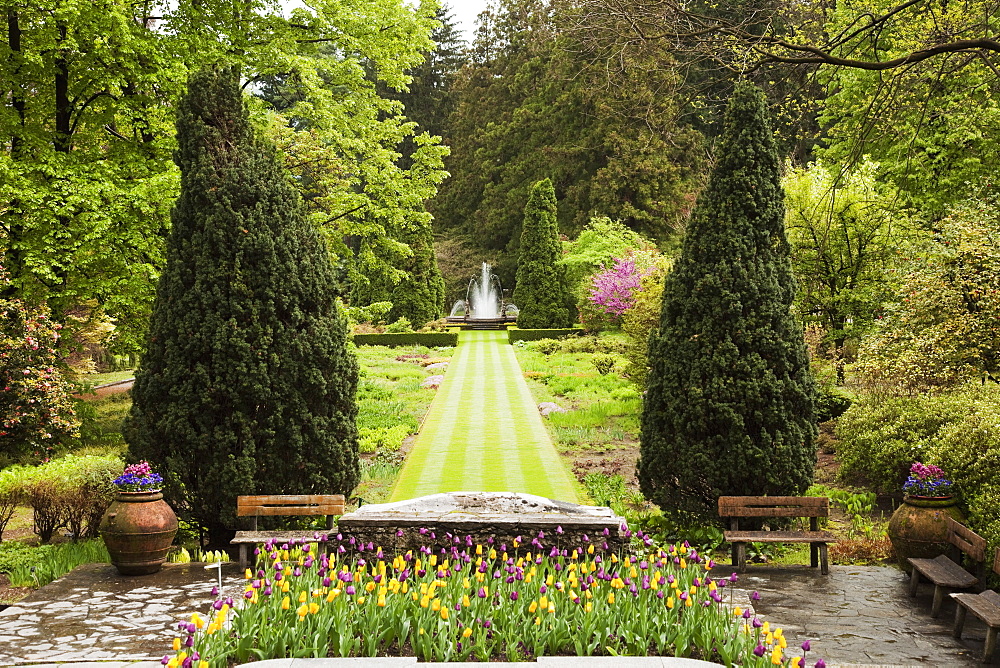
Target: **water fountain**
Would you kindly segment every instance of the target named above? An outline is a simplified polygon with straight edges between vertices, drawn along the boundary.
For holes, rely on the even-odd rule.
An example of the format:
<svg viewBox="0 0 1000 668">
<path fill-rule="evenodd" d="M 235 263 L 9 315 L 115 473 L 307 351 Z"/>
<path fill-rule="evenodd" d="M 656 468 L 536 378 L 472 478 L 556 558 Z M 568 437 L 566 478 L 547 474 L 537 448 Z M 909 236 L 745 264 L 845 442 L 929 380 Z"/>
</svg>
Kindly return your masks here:
<svg viewBox="0 0 1000 668">
<path fill-rule="evenodd" d="M 518 310 L 516 306 L 507 302 L 498 277 L 492 273 L 491 264 L 484 262 L 479 276 L 475 276 L 470 280 L 465 299 L 456 301 L 447 320 L 449 324 L 458 325 L 471 329 L 494 329 L 503 328 L 516 321 Z"/>
</svg>

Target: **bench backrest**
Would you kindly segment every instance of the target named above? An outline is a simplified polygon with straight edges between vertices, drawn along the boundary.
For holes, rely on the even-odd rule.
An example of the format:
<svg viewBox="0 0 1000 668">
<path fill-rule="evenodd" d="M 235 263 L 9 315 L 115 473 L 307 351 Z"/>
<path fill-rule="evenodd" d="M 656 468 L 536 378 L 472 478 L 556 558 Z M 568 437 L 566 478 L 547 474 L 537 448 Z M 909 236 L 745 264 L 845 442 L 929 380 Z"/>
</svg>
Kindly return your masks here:
<svg viewBox="0 0 1000 668">
<path fill-rule="evenodd" d="M 345 497 L 341 493 L 332 495 L 275 495 L 239 496 L 237 500 L 237 516 L 300 516 L 343 515 L 345 506 Z"/>
<path fill-rule="evenodd" d="M 947 519 L 947 538 L 948 542 L 956 547 L 962 552 L 969 556 L 971 560 L 977 563 L 983 563 L 985 559 L 986 540 L 981 537 L 970 529 L 949 516 Z"/>
<path fill-rule="evenodd" d="M 825 497 L 736 496 L 721 496 L 718 501 L 719 517 L 751 517 L 755 518 L 774 517 L 829 517 L 829 499 Z"/>
</svg>

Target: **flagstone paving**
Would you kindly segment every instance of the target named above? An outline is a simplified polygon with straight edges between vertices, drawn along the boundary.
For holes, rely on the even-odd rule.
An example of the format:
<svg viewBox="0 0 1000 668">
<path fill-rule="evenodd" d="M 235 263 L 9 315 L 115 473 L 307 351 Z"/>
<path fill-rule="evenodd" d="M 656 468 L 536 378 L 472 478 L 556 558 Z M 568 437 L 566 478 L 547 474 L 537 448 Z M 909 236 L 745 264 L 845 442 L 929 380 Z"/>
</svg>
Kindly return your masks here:
<svg viewBox="0 0 1000 668">
<path fill-rule="evenodd" d="M 551 440 L 504 331 L 462 331 L 458 348 L 407 459 L 390 500 L 398 501 L 441 492 L 470 491 L 523 492 L 563 501 L 578 502 L 576 487 Z"/>
<path fill-rule="evenodd" d="M 868 665 L 925 666 L 929 668 L 955 668 L 979 665 L 986 629 L 977 619 L 975 627 L 968 627 L 962 641 L 950 637 L 955 605 L 949 600 L 939 619 L 931 619 L 930 612 L 933 586 L 923 585 L 915 599 L 908 596 L 908 577 L 893 567 L 833 566 L 828 576 L 819 575 L 818 569 L 751 566 L 738 582 L 739 587 L 759 591 L 762 598 L 754 606 L 762 616 L 783 628 L 790 648 L 796 648 L 807 638 L 811 643 L 810 657 L 823 659 L 830 665 Z M 731 566 L 721 566 L 712 573 L 722 576 L 731 572 Z"/>
</svg>

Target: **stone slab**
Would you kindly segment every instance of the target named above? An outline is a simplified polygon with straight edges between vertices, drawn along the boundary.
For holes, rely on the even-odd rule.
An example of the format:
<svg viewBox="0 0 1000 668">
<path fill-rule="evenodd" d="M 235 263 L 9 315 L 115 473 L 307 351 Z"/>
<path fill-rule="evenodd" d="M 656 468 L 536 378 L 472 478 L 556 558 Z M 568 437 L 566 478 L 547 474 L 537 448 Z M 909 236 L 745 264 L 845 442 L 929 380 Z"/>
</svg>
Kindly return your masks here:
<svg viewBox="0 0 1000 668">
<path fill-rule="evenodd" d="M 625 544 L 625 520 L 606 507 L 588 506 L 555 500 L 529 494 L 501 492 L 451 492 L 430 495 L 409 500 L 382 504 L 368 504 L 340 518 L 337 529 L 343 535 L 396 552 L 416 549 L 430 542 L 433 548 L 450 547 L 454 539 L 469 536 L 476 543 L 510 544 L 519 535 L 525 545 L 542 533 L 544 545 L 579 545 L 585 540 L 608 542 L 612 550 Z"/>
</svg>

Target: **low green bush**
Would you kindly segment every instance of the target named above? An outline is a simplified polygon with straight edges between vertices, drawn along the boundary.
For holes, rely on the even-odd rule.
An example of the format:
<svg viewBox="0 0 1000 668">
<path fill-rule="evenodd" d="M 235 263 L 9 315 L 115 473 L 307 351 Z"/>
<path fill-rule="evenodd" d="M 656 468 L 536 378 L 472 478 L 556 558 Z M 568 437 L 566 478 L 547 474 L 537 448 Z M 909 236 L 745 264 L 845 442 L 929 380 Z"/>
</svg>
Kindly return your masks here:
<svg viewBox="0 0 1000 668">
<path fill-rule="evenodd" d="M 355 334 L 352 339 L 356 345 L 383 346 L 393 347 L 408 346 L 422 346 L 433 347 L 448 346 L 452 347 L 458 344 L 458 334 L 449 332 L 445 333 L 439 332 L 407 332 L 405 333 L 368 334 Z"/>
<path fill-rule="evenodd" d="M 603 353 L 595 353 L 591 360 L 593 365 L 601 375 L 606 375 L 614 371 L 617 363 L 617 359 L 614 355 Z"/>
<path fill-rule="evenodd" d="M 9 522 L 16 508 L 25 501 L 25 493 L 23 483 L 24 471 L 31 471 L 30 467 L 14 466 L 0 471 L 0 537 Z"/>
<path fill-rule="evenodd" d="M 815 416 L 817 424 L 839 418 L 849 409 L 853 402 L 852 395 L 844 389 L 828 383 L 818 383 L 815 404 Z"/>
<path fill-rule="evenodd" d="M 383 427 L 371 428 L 359 427 L 359 451 L 363 453 L 372 453 L 381 449 L 390 450 L 399 450 L 403 441 L 412 431 L 407 424 L 397 424 L 389 427 Z"/>
<path fill-rule="evenodd" d="M 963 402 L 950 397 L 885 397 L 865 396 L 860 398 L 839 418 L 836 429 L 838 458 L 841 464 L 840 476 L 844 481 L 869 488 L 880 493 L 899 493 L 913 461 L 925 461 L 932 439 L 944 425 L 959 418 Z"/>
<path fill-rule="evenodd" d="M 511 344 L 517 341 L 537 341 L 543 339 L 556 339 L 569 336 L 576 336 L 583 333 L 582 329 L 574 328 L 548 329 L 521 329 L 511 328 L 507 330 L 508 340 Z"/>
<path fill-rule="evenodd" d="M 43 543 L 48 543 L 59 528 L 67 528 L 74 540 L 96 536 L 100 519 L 114 497 L 115 491 L 112 481 L 123 470 L 123 463 L 117 456 L 99 455 L 68 455 L 34 467 L 18 467 L 13 470 L 22 498 L 32 507 L 35 531 Z"/>
</svg>

